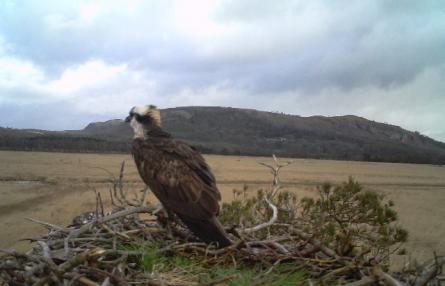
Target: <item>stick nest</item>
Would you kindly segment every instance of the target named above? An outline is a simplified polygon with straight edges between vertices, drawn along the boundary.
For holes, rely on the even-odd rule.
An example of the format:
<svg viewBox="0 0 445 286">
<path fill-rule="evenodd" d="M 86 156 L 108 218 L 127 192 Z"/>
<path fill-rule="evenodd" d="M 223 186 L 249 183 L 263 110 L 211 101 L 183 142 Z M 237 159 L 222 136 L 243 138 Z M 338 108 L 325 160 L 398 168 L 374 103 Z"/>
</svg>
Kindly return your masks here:
<svg viewBox="0 0 445 286">
<path fill-rule="evenodd" d="M 397 214 L 393 209 L 393 203 L 384 201 L 383 197 L 363 189 L 358 183 L 351 179 L 339 186 L 324 184 L 318 188 L 317 197 L 298 200 L 295 194 L 282 190 L 279 178 L 280 170 L 293 162 L 280 163 L 274 156 L 274 165 L 262 163 L 272 174 L 272 184 L 268 190 L 258 190 L 255 195 L 246 188 L 233 191 L 233 202 L 223 204 L 220 219 L 233 241 L 231 246 L 224 248 L 204 244 L 195 237 L 175 218 L 167 218 L 157 206 L 145 202 L 147 189 L 140 191 L 129 190 L 124 181 L 124 162 L 117 177 L 112 176 L 110 189 L 111 211 L 105 214 L 100 193 L 96 193 L 96 210 L 76 217 L 70 226 L 65 227 L 30 219 L 48 229 L 48 234 L 31 240 L 35 242 L 32 249 L 25 253 L 3 249 L 0 258 L 0 285 L 194 285 L 241 284 L 240 276 L 244 272 L 255 271 L 244 285 L 342 284 L 347 285 L 424 285 L 441 282 L 441 273 L 445 258 L 436 256 L 430 261 L 422 265 L 408 265 L 397 273 L 388 273 L 390 255 L 402 251 L 401 244 L 408 238 L 408 233 L 397 224 Z M 218 272 L 214 269 L 235 269 L 235 271 Z M 134 199 L 128 199 L 130 192 L 134 195 Z"/>
</svg>

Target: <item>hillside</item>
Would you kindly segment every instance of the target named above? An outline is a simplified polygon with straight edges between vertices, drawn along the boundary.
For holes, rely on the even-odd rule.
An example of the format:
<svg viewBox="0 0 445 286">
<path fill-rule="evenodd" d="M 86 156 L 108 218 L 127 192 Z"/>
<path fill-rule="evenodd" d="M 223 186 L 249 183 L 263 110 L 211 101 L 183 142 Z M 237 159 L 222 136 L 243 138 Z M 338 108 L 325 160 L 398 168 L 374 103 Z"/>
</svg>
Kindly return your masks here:
<svg viewBox="0 0 445 286">
<path fill-rule="evenodd" d="M 163 127 L 175 136 L 184 140 L 206 153 L 245 155 L 263 155 L 268 156 L 273 153 L 280 156 L 333 159 L 445 164 L 445 144 L 434 140 L 418 133 L 405 130 L 397 126 L 370 121 L 364 118 L 349 115 L 345 116 L 329 117 L 319 116 L 305 117 L 245 109 L 214 107 L 181 107 L 161 110 Z M 130 127 L 119 118 L 111 121 L 91 123 L 82 130 L 75 131 L 53 132 L 38 130 L 21 130 L 0 128 L 1 137 L 0 149 L 90 152 L 128 152 L 132 133 Z"/>
</svg>

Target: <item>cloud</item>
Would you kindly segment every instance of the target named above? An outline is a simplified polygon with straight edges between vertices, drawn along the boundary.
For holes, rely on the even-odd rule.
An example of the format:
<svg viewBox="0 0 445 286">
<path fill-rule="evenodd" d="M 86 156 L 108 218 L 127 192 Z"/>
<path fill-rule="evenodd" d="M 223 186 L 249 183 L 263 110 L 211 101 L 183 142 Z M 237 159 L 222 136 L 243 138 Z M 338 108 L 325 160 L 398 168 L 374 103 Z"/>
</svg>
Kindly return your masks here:
<svg viewBox="0 0 445 286">
<path fill-rule="evenodd" d="M 55 31 L 75 29 L 80 29 L 88 27 L 92 25 L 102 12 L 104 8 L 100 3 L 97 2 L 93 3 L 84 3 L 80 4 L 77 15 L 73 17 L 67 17 L 62 14 L 57 13 L 53 13 L 46 15 L 43 19 L 44 24 L 48 27 L 49 30 Z"/>
<path fill-rule="evenodd" d="M 61 74 L 60 78 L 49 83 L 48 88 L 55 94 L 60 94 L 62 95 L 75 93 L 77 91 L 91 87 L 102 85 L 108 81 L 112 81 L 121 74 L 127 70 L 127 66 L 124 64 L 114 66 L 106 65 L 103 61 L 97 60 L 92 60 L 77 66 L 68 68 Z"/>
<path fill-rule="evenodd" d="M 41 70 L 37 67 L 30 61 L 22 60 L 17 58 L 5 57 L 0 56 L 0 85 L 3 86 L 11 87 L 23 84 L 25 82 L 38 82 L 43 80 L 44 76 Z"/>
<path fill-rule="evenodd" d="M 31 23 L 15 31 L 5 30 L 20 56 L 31 57 L 49 71 L 54 68 L 59 73 L 67 66 L 94 58 L 101 58 L 113 63 L 123 62 L 136 65 L 140 68 L 152 68 L 169 72 L 173 77 L 172 82 L 180 91 L 185 85 L 178 77 L 184 77 L 187 81 L 194 75 L 212 84 L 217 83 L 221 76 L 231 80 L 237 85 L 251 88 L 253 92 L 276 91 L 298 88 L 309 90 L 333 86 L 347 89 L 370 83 L 384 86 L 402 83 L 412 79 L 423 69 L 445 61 L 445 39 L 439 35 L 445 22 L 443 7 L 437 7 L 426 1 L 424 5 L 419 5 L 414 2 L 409 5 L 424 8 L 411 9 L 388 4 L 384 1 L 361 1 L 356 3 L 323 1 L 282 1 L 278 3 L 250 1 L 172 1 L 166 4 L 160 4 L 156 1 L 134 2 L 132 6 L 119 1 L 70 4 L 45 5 L 29 4 L 34 17 L 24 12 L 18 13 L 16 7 L 12 16 L 5 18 L 5 28 L 18 19 L 29 19 Z M 192 78 L 190 85 L 201 84 L 200 80 Z M 30 42 L 29 35 L 40 35 Z M 36 53 L 43 48 L 46 53 Z"/>
<path fill-rule="evenodd" d="M 143 103 L 153 103 L 163 107 L 187 105 L 218 105 L 254 108 L 304 115 L 322 114 L 327 115 L 354 114 L 420 131 L 445 141 L 443 128 L 439 121 L 444 119 L 439 107 L 443 106 L 445 51 L 445 5 L 439 1 L 372 1 L 284 0 L 279 2 L 244 0 L 196 0 L 142 1 L 138 0 L 58 1 L 43 0 L 26 2 L 0 1 L 0 106 L 32 111 L 29 104 L 51 110 L 67 110 L 66 117 L 79 118 L 121 117 L 131 106 Z M 34 114 L 46 115 L 43 111 Z"/>
<path fill-rule="evenodd" d="M 253 60 L 256 67 L 254 78 L 246 78 L 257 91 L 271 90 L 278 91 L 295 88 L 314 90 L 330 87 L 337 87 L 348 89 L 367 84 L 384 86 L 402 84 L 412 79 L 425 68 L 445 62 L 445 54 L 441 52 L 445 47 L 445 37 L 441 36 L 441 28 L 445 24 L 443 7 L 427 7 L 422 10 L 390 9 L 383 2 L 375 1 L 344 2 L 320 1 L 280 1 L 281 4 L 264 2 L 259 5 L 254 1 L 230 2 L 220 17 L 228 22 L 238 26 L 235 35 L 224 45 L 218 45 L 213 57 L 220 53 L 232 56 L 234 62 L 243 57 Z"/>
<path fill-rule="evenodd" d="M 45 93 L 41 90 L 41 84 L 45 79 L 45 75 L 43 71 L 31 61 L 7 56 L 1 53 L 1 48 L 0 50 L 0 104 L 14 102 L 18 103 L 33 102 L 45 97 Z"/>
</svg>

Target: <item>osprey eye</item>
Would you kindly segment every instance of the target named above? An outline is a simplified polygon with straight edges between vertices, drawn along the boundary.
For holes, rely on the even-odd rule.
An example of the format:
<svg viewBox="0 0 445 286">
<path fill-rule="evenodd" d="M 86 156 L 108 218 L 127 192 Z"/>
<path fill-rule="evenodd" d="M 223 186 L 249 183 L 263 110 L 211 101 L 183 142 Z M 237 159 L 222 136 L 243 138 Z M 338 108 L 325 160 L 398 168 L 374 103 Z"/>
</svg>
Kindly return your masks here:
<svg viewBox="0 0 445 286">
<path fill-rule="evenodd" d="M 125 122 L 130 122 L 133 116 L 130 112 L 130 115 L 125 118 Z"/>
</svg>

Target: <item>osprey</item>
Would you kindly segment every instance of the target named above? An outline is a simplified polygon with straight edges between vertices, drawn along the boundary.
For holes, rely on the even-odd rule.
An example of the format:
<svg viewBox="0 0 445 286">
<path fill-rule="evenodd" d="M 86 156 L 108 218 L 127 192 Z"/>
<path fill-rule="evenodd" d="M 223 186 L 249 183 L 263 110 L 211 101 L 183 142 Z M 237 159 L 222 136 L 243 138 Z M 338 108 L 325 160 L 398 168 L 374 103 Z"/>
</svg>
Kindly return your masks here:
<svg viewBox="0 0 445 286">
<path fill-rule="evenodd" d="M 175 213 L 180 219 L 198 238 L 207 243 L 217 243 L 221 248 L 231 244 L 221 224 L 217 218 L 221 196 L 216 186 L 214 177 L 209 167 L 200 153 L 185 143 L 173 137 L 161 128 L 161 119 L 159 111 L 154 105 L 133 107 L 126 119 L 134 130 L 134 139 L 132 145 L 132 152 L 137 168 L 142 179 L 149 187 L 169 214 Z"/>
</svg>

